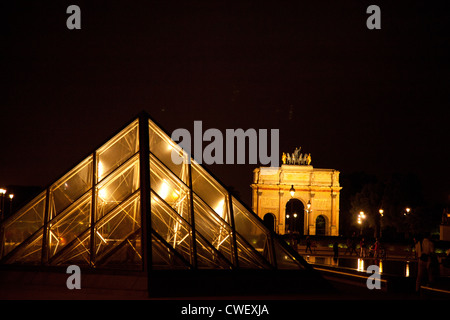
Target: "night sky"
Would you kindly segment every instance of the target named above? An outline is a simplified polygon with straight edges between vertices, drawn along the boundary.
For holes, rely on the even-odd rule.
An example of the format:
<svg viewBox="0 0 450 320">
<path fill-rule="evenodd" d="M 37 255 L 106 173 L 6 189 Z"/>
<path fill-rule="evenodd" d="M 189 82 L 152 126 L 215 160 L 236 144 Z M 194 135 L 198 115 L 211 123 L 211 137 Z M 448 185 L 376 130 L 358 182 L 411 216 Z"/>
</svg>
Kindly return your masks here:
<svg viewBox="0 0 450 320">
<path fill-rule="evenodd" d="M 2 87 L 0 121 L 0 186 L 17 185 L 47 185 L 67 171 L 139 112 L 145 110 L 169 133 L 178 128 L 193 129 L 194 120 L 203 120 L 203 129 L 280 129 L 280 152 L 291 152 L 299 145 L 304 152 L 311 152 L 313 167 L 337 169 L 343 174 L 361 171 L 383 176 L 396 172 L 417 174 L 424 186 L 425 192 L 436 201 L 450 201 L 449 138 L 449 38 L 450 8 L 441 1 L 181 1 L 1 1 L 1 70 Z M 208 168 L 226 184 L 239 191 L 243 200 L 250 205 L 252 172 L 258 165 L 213 165 Z M 71 3 L 81 7 L 81 30 L 68 30 L 66 9 Z M 381 30 L 368 30 L 366 8 L 373 3 L 381 8 Z"/>
</svg>

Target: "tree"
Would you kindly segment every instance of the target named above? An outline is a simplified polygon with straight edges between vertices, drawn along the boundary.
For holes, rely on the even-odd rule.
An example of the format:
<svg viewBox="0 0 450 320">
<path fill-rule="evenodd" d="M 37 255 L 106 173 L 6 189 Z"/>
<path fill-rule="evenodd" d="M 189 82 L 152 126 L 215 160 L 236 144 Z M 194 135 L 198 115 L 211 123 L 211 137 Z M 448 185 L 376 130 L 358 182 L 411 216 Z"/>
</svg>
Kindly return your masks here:
<svg viewBox="0 0 450 320">
<path fill-rule="evenodd" d="M 341 174 L 340 179 L 341 186 L 343 187 L 340 194 L 340 215 L 339 219 L 340 225 L 340 232 L 346 236 L 350 236 L 356 229 L 356 228 L 360 226 L 356 224 L 356 218 L 355 214 L 359 214 L 359 211 L 352 210 L 352 201 L 357 193 L 361 192 L 361 191 L 366 184 L 374 183 L 378 180 L 374 175 L 368 174 L 364 172 L 355 172 L 353 173 L 345 173 Z"/>
<path fill-rule="evenodd" d="M 416 231 L 419 226 L 419 215 L 424 213 L 418 209 L 424 206 L 421 183 L 417 176 L 410 174 L 394 174 L 387 179 L 382 200 L 382 204 L 384 212 L 383 219 L 383 225 L 386 227 L 393 227 L 399 233 L 407 233 Z M 407 212 L 407 208 L 409 208 L 410 212 Z"/>
<path fill-rule="evenodd" d="M 350 211 L 352 218 L 353 216 L 356 223 L 356 218 L 362 210 L 366 214 L 366 219 L 362 223 L 370 228 L 374 229 L 374 237 L 379 236 L 380 216 L 379 211 L 382 200 L 383 193 L 384 189 L 384 185 L 377 181 L 365 184 L 362 188 L 362 190 L 354 195 L 351 200 L 351 207 Z"/>
<path fill-rule="evenodd" d="M 433 208 L 426 204 L 422 192 L 422 185 L 418 177 L 412 174 L 399 174 L 398 173 L 390 176 L 382 182 L 377 179 L 365 179 L 357 192 L 355 188 L 352 195 L 349 198 L 350 206 L 349 211 L 350 215 L 346 218 L 350 225 L 358 226 L 356 222 L 358 214 L 362 211 L 366 214 L 366 218 L 363 222 L 365 227 L 371 228 L 375 238 L 381 234 L 382 229 L 389 229 L 394 230 L 398 234 L 410 235 L 432 230 L 439 222 L 439 208 Z M 378 211 L 383 208 L 383 217 Z"/>
</svg>

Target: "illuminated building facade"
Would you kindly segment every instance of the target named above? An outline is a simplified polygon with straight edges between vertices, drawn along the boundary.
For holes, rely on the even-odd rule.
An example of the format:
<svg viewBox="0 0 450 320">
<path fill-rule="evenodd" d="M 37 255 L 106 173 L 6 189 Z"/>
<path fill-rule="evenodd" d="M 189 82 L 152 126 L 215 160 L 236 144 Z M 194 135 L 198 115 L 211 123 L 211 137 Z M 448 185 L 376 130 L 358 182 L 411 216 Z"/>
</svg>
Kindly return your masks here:
<svg viewBox="0 0 450 320">
<path fill-rule="evenodd" d="M 311 165 L 288 165 L 284 164 L 280 167 L 261 167 L 254 170 L 252 189 L 252 208 L 269 228 L 280 234 L 295 233 L 302 235 L 312 235 L 335 236 L 339 235 L 339 197 L 341 188 L 339 182 L 339 171 L 332 169 L 323 169 L 315 168 Z"/>
</svg>

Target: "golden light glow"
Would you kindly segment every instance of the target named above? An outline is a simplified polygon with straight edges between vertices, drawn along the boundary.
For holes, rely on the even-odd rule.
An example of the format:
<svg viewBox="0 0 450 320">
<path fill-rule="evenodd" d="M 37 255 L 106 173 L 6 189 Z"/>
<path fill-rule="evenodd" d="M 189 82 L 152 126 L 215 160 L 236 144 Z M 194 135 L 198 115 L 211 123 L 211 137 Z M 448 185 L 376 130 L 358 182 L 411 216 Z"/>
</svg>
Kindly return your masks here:
<svg viewBox="0 0 450 320">
<path fill-rule="evenodd" d="M 364 259 L 362 259 L 358 258 L 357 272 L 358 271 L 364 271 Z"/>
<path fill-rule="evenodd" d="M 104 167 L 101 161 L 99 161 L 98 164 L 98 180 L 99 180 L 103 177 L 104 173 Z"/>
<path fill-rule="evenodd" d="M 409 261 L 406 262 L 405 271 L 405 277 L 409 277 L 410 276 Z"/>
<path fill-rule="evenodd" d="M 14 196 L 14 194 L 9 194 L 9 198 L 12 200 Z"/>
<path fill-rule="evenodd" d="M 102 200 L 106 202 L 108 197 L 108 194 L 106 188 L 103 188 L 98 191 L 98 197 Z"/>
<path fill-rule="evenodd" d="M 291 198 L 292 196 L 293 198 L 295 194 L 295 190 L 293 185 L 292 184 L 290 191 Z"/>
<path fill-rule="evenodd" d="M 163 181 L 161 185 L 160 189 L 158 193 L 161 198 L 165 200 L 169 194 L 170 190 L 170 186 L 169 185 L 165 179 L 163 179 Z"/>
<path fill-rule="evenodd" d="M 216 206 L 214 210 L 219 216 L 223 218 L 224 204 L 224 200 L 222 199 L 217 206 Z"/>
<path fill-rule="evenodd" d="M 358 221 L 357 219 L 358 224 L 362 224 L 362 219 L 365 219 L 366 217 L 366 216 L 363 211 L 361 211 L 358 216 Z"/>
<path fill-rule="evenodd" d="M 6 189 L 1 188 L 0 190 L 0 194 L 4 195 L 7 191 Z"/>
</svg>

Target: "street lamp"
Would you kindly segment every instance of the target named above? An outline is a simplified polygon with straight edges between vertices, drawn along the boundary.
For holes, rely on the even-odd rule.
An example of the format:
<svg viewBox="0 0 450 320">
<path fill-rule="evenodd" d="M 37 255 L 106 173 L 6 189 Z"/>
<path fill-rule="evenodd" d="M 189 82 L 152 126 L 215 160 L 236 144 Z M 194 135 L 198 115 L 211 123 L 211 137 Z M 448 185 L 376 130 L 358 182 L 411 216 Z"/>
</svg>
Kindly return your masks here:
<svg viewBox="0 0 450 320">
<path fill-rule="evenodd" d="M 10 195 L 9 193 L 10 203 L 10 208 L 9 215 L 13 214 L 12 213 L 12 203 L 14 196 L 15 195 L 11 193 Z"/>
<path fill-rule="evenodd" d="M 307 217 L 306 215 L 307 221 L 307 233 L 309 236 L 309 218 L 311 210 L 311 202 L 309 199 L 308 202 L 306 206 L 307 210 L 306 208 Z"/>
<path fill-rule="evenodd" d="M 358 220 L 357 218 L 358 225 L 359 223 L 361 227 L 360 228 L 360 233 L 362 236 L 362 230 L 363 224 L 362 226 L 363 221 L 366 217 L 365 213 L 362 211 L 361 210 L 358 216 Z"/>
<path fill-rule="evenodd" d="M 382 218 L 384 214 L 384 210 L 380 208 L 379 211 L 380 216 L 379 223 L 379 236 L 381 239 L 382 235 Z"/>
<path fill-rule="evenodd" d="M 293 200 L 295 194 L 295 190 L 293 185 L 291 185 L 291 187 L 289 191 L 292 199 L 290 200 L 291 204 L 291 208 L 290 213 L 293 214 Z M 289 230 L 291 233 L 295 231 L 295 219 L 292 219 L 292 220 L 289 224 Z M 289 219 L 289 215 L 287 215 L 286 218 Z M 294 214 L 294 218 L 296 217 L 296 214 Z"/>
<path fill-rule="evenodd" d="M 0 219 L 3 220 L 4 216 L 4 197 L 7 191 L 6 189 L 0 188 L 1 201 L 0 206 Z"/>
</svg>

